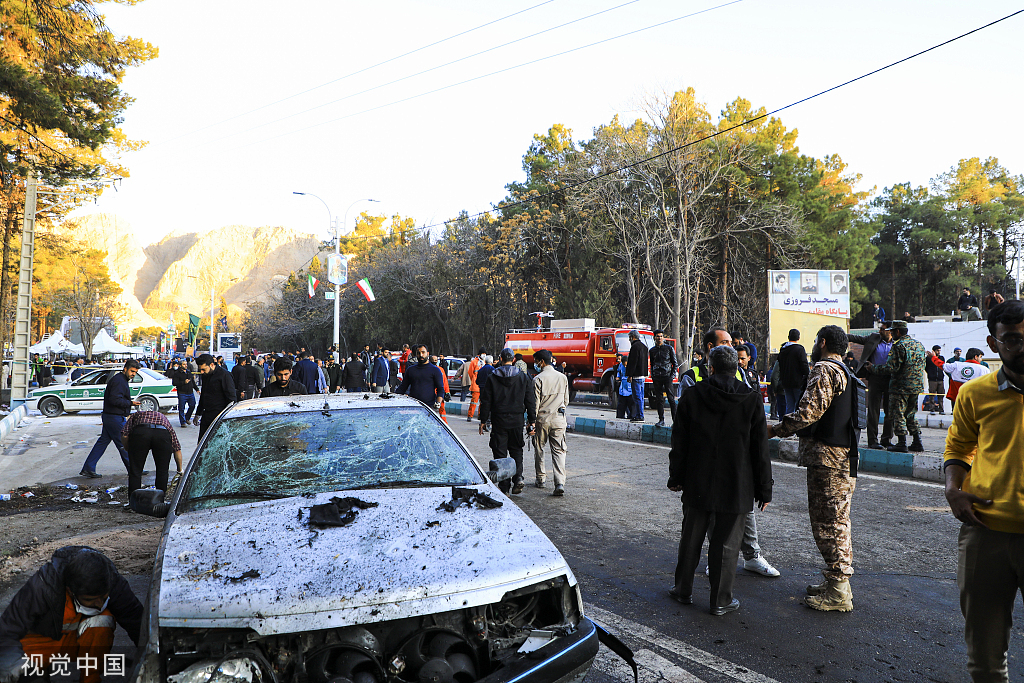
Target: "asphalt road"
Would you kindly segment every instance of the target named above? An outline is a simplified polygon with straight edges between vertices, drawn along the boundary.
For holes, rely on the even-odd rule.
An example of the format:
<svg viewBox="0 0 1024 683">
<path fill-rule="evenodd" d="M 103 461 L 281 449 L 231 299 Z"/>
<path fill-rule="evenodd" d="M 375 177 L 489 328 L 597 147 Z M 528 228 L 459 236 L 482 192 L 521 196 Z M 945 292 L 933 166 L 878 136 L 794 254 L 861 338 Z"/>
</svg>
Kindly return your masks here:
<svg viewBox="0 0 1024 683">
<path fill-rule="evenodd" d="M 551 497 L 550 466 L 548 489 L 534 489 L 533 454 L 526 452 L 527 489 L 515 499 L 560 548 L 579 579 L 593 616 L 615 630 L 641 655 L 642 681 L 696 681 L 967 681 L 965 649 L 955 581 L 957 523 L 949 512 L 940 486 L 927 482 L 861 475 L 853 501 L 854 566 L 854 613 L 818 613 L 800 604 L 806 584 L 820 581 L 821 560 L 808 527 L 805 470 L 775 462 L 775 499 L 758 518 L 760 542 L 765 557 L 783 573 L 772 580 L 740 571 L 734 591 L 742 603 L 739 611 L 720 618 L 708 614 L 708 584 L 701 571 L 695 582 L 695 605 L 683 607 L 667 597 L 674 570 L 682 516 L 679 495 L 666 490 L 668 448 L 658 445 L 616 441 L 584 435 L 570 435 L 566 497 Z M 453 418 L 450 423 L 481 463 L 490 458 L 487 437 L 463 419 Z M 604 653 L 587 680 L 598 682 L 622 680 L 626 670 Z M 1024 633 L 1016 628 L 1010 650 L 1011 680 L 1024 680 Z"/>
<path fill-rule="evenodd" d="M 707 582 L 701 573 L 695 580 L 696 605 L 683 607 L 668 598 L 682 517 L 678 495 L 666 490 L 668 448 L 659 445 L 617 441 L 585 435 L 569 435 L 569 476 L 565 498 L 552 497 L 548 489 L 527 488 L 516 500 L 563 552 L 580 581 L 590 615 L 616 632 L 636 651 L 644 683 L 688 681 L 858 681 L 968 681 L 955 577 L 957 523 L 948 512 L 940 486 L 927 482 L 861 475 L 853 503 L 855 612 L 848 614 L 814 612 L 800 603 L 806 584 L 819 581 L 820 560 L 809 530 L 803 469 L 776 462 L 774 502 L 758 518 L 763 553 L 783 574 L 775 580 L 739 572 L 734 593 L 743 602 L 739 611 L 719 618 L 707 614 Z M 34 421 L 9 439 L 0 458 L 0 478 L 12 485 L 62 481 L 108 486 L 124 483 L 125 476 L 112 447 L 97 468 L 107 476 L 93 483 L 74 476 L 99 430 L 97 413 Z M 449 422 L 482 464 L 490 458 L 486 435 L 477 435 L 477 424 L 453 415 Z M 587 680 L 599 683 L 633 679 L 613 656 L 603 651 Z M 1010 651 L 1012 681 L 1024 681 L 1024 633 L 1016 628 Z M 180 435 L 188 459 L 197 429 Z M 133 576 L 133 587 L 144 596 L 146 576 Z M 527 452 L 527 483 L 533 482 L 532 453 Z M 125 514 L 125 524 L 138 523 L 139 516 Z"/>
</svg>

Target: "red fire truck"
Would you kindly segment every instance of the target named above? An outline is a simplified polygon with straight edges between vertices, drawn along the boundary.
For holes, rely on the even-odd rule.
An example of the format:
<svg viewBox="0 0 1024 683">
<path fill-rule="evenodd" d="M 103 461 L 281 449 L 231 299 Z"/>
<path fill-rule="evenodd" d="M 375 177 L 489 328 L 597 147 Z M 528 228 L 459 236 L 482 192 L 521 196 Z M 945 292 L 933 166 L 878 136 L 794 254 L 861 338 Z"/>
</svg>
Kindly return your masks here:
<svg viewBox="0 0 1024 683">
<path fill-rule="evenodd" d="M 618 398 L 614 378 L 617 353 L 629 354 L 630 346 L 628 334 L 634 330 L 649 348 L 654 346 L 653 336 L 650 325 L 624 323 L 619 327 L 596 327 L 593 319 L 569 319 L 565 320 L 552 320 L 550 329 L 513 329 L 506 334 L 505 346 L 522 355 L 528 364 L 532 364 L 534 352 L 541 349 L 550 350 L 559 365 L 565 361 L 572 397 L 578 391 L 606 393 L 612 406 L 616 407 Z M 653 383 L 648 373 L 646 384 L 648 397 Z M 665 341 L 675 347 L 674 339 Z"/>
</svg>

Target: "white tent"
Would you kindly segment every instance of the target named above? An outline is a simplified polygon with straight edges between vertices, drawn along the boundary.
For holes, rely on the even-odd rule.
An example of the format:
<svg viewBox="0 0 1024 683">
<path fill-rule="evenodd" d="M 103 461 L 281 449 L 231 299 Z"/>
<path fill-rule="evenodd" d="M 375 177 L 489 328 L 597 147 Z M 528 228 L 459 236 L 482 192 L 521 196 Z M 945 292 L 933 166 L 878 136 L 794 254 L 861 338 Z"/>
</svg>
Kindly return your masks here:
<svg viewBox="0 0 1024 683">
<path fill-rule="evenodd" d="M 122 354 L 128 354 L 133 353 L 133 349 L 123 345 L 118 342 L 111 337 L 103 327 L 93 339 L 92 352 L 93 356 L 105 353 Z"/>
<path fill-rule="evenodd" d="M 29 351 L 32 353 L 55 353 L 68 352 L 79 355 L 84 355 L 84 347 L 80 344 L 74 344 L 70 342 L 64 337 L 60 331 L 56 331 L 53 335 L 30 347 Z"/>
</svg>

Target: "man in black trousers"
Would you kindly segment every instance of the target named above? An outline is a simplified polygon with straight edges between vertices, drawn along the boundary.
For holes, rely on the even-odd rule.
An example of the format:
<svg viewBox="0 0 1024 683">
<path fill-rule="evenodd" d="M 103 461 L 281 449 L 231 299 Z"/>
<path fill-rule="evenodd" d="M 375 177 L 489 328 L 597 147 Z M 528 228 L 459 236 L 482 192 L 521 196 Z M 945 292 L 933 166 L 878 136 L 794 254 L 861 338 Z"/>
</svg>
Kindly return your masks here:
<svg viewBox="0 0 1024 683">
<path fill-rule="evenodd" d="M 853 370 L 856 377 L 867 380 L 867 423 L 868 449 L 885 449 L 892 445 L 893 423 L 891 412 L 886 408 L 884 419 L 881 442 L 878 437 L 878 425 L 882 405 L 888 407 L 888 376 L 870 374 L 864 366 L 869 361 L 877 365 L 883 365 L 886 361 L 893 342 L 892 335 L 888 323 L 882 323 L 878 332 L 867 335 L 848 335 L 849 343 L 863 344 L 863 348 L 859 359 L 856 363 Z M 795 408 L 789 411 L 795 413 Z"/>
<path fill-rule="evenodd" d="M 103 405 L 101 417 L 102 432 L 83 465 L 80 475 L 91 478 L 101 477 L 96 471 L 96 465 L 110 443 L 114 443 L 125 467 L 129 471 L 129 460 L 128 453 L 121 441 L 121 430 L 132 407 L 140 405 L 139 401 L 132 399 L 129 383 L 133 380 L 141 366 L 138 360 L 128 359 L 120 372 L 113 373 L 107 381 L 104 391 Z"/>
<path fill-rule="evenodd" d="M 524 488 L 523 479 L 524 425 L 530 436 L 534 434 L 536 418 L 536 399 L 532 379 L 514 365 L 514 352 L 508 348 L 501 350 L 500 359 L 501 363 L 483 382 L 481 389 L 480 418 L 479 434 L 483 435 L 488 419 L 493 423 L 489 443 L 494 460 L 511 456 L 516 461 L 516 473 L 511 482 L 503 482 L 499 485 L 504 493 L 521 494 Z"/>
<path fill-rule="evenodd" d="M 216 363 L 211 354 L 202 354 L 197 360 L 202 380 L 202 386 L 200 398 L 195 414 L 194 423 L 200 426 L 199 437 L 200 441 L 217 416 L 229 405 L 235 402 L 237 395 L 233 379 L 224 367 Z"/>
<path fill-rule="evenodd" d="M 772 498 L 772 472 L 768 446 L 767 426 L 761 395 L 736 379 L 737 351 L 730 346 L 716 346 L 709 353 L 710 376 L 684 392 L 680 400 L 673 429 L 668 488 L 682 494 L 684 516 L 674 585 L 668 594 L 680 603 L 691 605 L 694 575 L 700 560 L 702 545 L 711 525 L 708 555 L 708 573 L 711 585 L 710 613 L 718 617 L 739 608 L 739 601 L 733 598 L 732 591 L 744 528 L 743 521 L 755 503 L 763 511 Z"/>
</svg>

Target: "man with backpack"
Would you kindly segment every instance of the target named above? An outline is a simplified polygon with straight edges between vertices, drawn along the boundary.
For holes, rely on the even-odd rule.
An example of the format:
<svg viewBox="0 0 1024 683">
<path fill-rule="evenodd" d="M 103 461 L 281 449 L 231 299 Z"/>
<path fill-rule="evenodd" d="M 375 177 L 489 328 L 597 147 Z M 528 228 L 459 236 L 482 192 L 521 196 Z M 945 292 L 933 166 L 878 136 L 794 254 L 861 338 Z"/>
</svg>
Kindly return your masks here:
<svg viewBox="0 0 1024 683">
<path fill-rule="evenodd" d="M 863 408 L 863 386 L 841 361 L 848 348 L 847 334 L 840 328 L 829 324 L 818 331 L 811 357 L 813 364 L 804 393 L 794 410 L 783 416 L 780 424 L 768 427 L 768 437 L 799 435 L 799 465 L 807 467 L 807 482 L 809 514 L 813 537 L 826 565 L 823 583 L 807 586 L 806 606 L 821 611 L 853 611 L 852 593 L 849 580 L 853 573 L 850 509 L 856 479 L 859 430 Z"/>
</svg>

